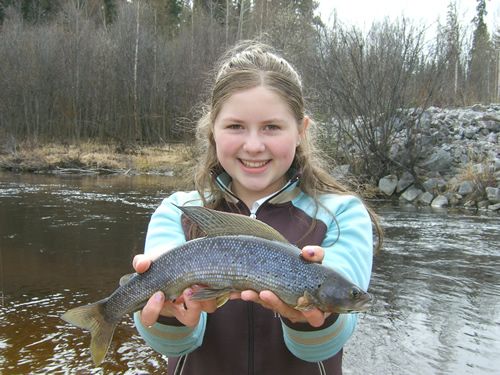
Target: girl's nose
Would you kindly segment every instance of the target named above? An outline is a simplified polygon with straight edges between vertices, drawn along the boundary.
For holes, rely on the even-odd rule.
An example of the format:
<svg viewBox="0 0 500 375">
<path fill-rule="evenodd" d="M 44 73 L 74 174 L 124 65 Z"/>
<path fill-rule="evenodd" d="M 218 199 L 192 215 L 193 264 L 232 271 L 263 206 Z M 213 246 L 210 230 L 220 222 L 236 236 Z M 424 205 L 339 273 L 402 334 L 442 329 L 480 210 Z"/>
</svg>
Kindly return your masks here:
<svg viewBox="0 0 500 375">
<path fill-rule="evenodd" d="M 264 151 L 265 149 L 265 144 L 261 138 L 258 134 L 249 134 L 246 138 L 243 147 L 244 151 L 251 153 L 255 153 Z"/>
</svg>

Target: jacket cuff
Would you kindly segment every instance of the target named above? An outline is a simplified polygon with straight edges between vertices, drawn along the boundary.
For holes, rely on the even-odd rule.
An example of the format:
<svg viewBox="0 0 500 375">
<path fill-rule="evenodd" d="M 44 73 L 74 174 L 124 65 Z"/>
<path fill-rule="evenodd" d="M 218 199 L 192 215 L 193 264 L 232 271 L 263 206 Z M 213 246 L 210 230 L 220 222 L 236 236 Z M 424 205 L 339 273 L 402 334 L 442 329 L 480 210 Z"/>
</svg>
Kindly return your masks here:
<svg viewBox="0 0 500 375">
<path fill-rule="evenodd" d="M 166 325 L 180 327 L 184 326 L 184 324 L 182 323 L 174 317 L 168 317 L 160 315 L 159 316 L 157 320 L 157 323 L 164 325 Z"/>
<path fill-rule="evenodd" d="M 340 314 L 336 314 L 332 313 L 331 315 L 326 318 L 324 323 L 322 326 L 318 327 L 314 327 L 312 326 L 308 323 L 301 322 L 299 323 L 295 323 L 286 318 L 281 318 L 283 324 L 292 329 L 296 331 L 306 332 L 309 331 L 315 331 L 322 330 L 329 327 L 334 324 L 337 320 Z"/>
</svg>

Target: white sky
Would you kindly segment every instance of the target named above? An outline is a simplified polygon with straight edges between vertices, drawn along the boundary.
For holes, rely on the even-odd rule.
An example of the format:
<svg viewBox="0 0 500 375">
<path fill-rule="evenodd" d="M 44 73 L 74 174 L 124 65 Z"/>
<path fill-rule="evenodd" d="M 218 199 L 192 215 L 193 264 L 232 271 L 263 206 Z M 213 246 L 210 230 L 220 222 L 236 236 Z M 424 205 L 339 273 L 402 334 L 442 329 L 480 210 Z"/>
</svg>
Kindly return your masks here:
<svg viewBox="0 0 500 375">
<path fill-rule="evenodd" d="M 329 24 L 328 20 L 334 9 L 336 9 L 338 20 L 347 25 L 355 25 L 366 30 L 370 27 L 373 21 L 384 19 L 386 17 L 393 19 L 401 15 L 430 26 L 435 24 L 439 16 L 441 24 L 445 23 L 447 8 L 450 0 L 320 0 L 318 11 L 326 24 Z M 476 12 L 476 0 L 454 0 L 456 1 L 459 18 L 463 25 L 469 25 Z M 500 0 L 487 0 L 486 7 L 488 13 L 487 18 L 488 29 L 490 33 L 500 26 Z"/>
</svg>

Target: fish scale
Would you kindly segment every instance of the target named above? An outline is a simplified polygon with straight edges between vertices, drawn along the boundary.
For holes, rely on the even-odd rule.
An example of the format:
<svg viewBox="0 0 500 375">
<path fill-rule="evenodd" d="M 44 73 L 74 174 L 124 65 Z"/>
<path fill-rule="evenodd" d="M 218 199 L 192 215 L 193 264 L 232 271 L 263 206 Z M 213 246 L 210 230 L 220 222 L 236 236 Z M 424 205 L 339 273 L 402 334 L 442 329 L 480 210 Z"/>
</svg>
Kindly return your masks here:
<svg viewBox="0 0 500 375">
<path fill-rule="evenodd" d="M 302 310 L 314 307 L 326 312 L 340 313 L 365 311 L 371 298 L 369 294 L 362 290 L 333 269 L 319 264 L 305 261 L 300 255 L 300 250 L 287 242 L 272 228 L 261 222 L 241 215 L 229 214 L 195 206 L 189 207 L 177 207 L 206 233 L 207 237 L 191 240 L 166 252 L 153 261 L 146 272 L 121 278 L 120 285 L 109 297 L 94 303 L 69 310 L 61 316 L 67 322 L 91 332 L 90 352 L 96 366 L 102 362 L 108 349 L 116 326 L 126 314 L 140 310 L 151 296 L 160 289 L 168 299 L 175 299 L 187 288 L 194 285 L 204 286 L 195 289 L 191 298 L 197 300 L 216 298 L 219 302 L 232 291 L 253 290 L 257 291 L 270 290 L 291 307 Z M 221 222 L 227 228 L 219 228 Z M 237 235 L 238 230 L 244 234 Z"/>
<path fill-rule="evenodd" d="M 222 236 L 193 240 L 166 253 L 151 264 L 150 272 L 134 276 L 123 289 L 119 289 L 108 298 L 106 311 L 110 321 L 119 320 L 124 314 L 132 312 L 143 305 L 154 292 L 162 290 L 169 299 L 174 299 L 180 295 L 184 289 L 194 284 L 208 285 L 212 289 L 254 290 L 258 291 L 265 290 L 275 291 L 284 302 L 294 306 L 306 290 L 310 293 L 320 285 L 327 276 L 327 269 L 319 264 L 306 262 L 300 256 L 300 251 L 292 246 L 250 236 Z M 142 293 L 130 293 L 140 286 Z"/>
</svg>

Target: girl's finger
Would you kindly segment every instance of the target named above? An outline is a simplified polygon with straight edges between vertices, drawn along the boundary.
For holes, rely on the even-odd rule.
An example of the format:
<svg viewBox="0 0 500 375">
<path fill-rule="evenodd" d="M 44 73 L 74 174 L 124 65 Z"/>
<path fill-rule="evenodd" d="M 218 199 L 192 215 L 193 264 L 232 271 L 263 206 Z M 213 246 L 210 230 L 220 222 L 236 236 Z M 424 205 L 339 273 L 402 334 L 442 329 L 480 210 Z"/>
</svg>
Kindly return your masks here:
<svg viewBox="0 0 500 375">
<path fill-rule="evenodd" d="M 313 262 L 320 263 L 323 261 L 324 255 L 324 250 L 322 247 L 313 245 L 309 245 L 302 248 L 301 252 L 301 256 L 308 261 Z"/>
<path fill-rule="evenodd" d="M 136 272 L 141 273 L 145 272 L 149 268 L 151 264 L 151 260 L 148 257 L 143 254 L 139 254 L 134 257 L 133 262 L 133 266 L 136 271 Z"/>
<path fill-rule="evenodd" d="M 155 324 L 158 319 L 161 310 L 162 310 L 165 300 L 164 294 L 161 292 L 156 292 L 148 301 L 141 312 L 141 317 L 140 317 L 142 324 L 149 327 Z"/>
</svg>

